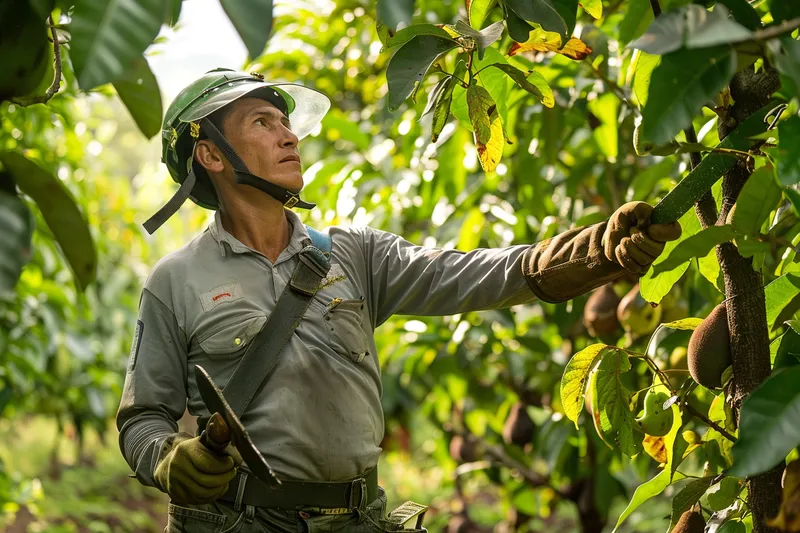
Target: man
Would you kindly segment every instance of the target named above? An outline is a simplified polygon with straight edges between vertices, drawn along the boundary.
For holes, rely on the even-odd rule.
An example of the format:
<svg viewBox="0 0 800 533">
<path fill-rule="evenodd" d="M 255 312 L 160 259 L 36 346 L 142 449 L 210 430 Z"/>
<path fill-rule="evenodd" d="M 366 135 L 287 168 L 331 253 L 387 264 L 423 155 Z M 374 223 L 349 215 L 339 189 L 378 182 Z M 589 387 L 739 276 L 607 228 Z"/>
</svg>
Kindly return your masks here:
<svg viewBox="0 0 800 533">
<path fill-rule="evenodd" d="M 647 225 L 651 207 L 643 202 L 626 203 L 605 222 L 568 231 L 542 243 L 468 252 L 421 248 L 389 233 L 367 228 L 330 227 L 322 238 L 330 244 L 329 269 L 286 344 L 280 350 L 273 369 L 240 417 L 256 445 L 284 484 L 273 490 L 247 472 L 234 450 L 222 455 L 208 450 L 196 436 L 178 433 L 177 421 L 187 407 L 192 415 L 208 417 L 192 370 L 200 364 L 221 387 L 228 383 L 249 345 L 255 342 L 302 262 L 297 258 L 320 242 L 320 234 L 304 226 L 288 207 L 314 207 L 298 198 L 303 182 L 297 145 L 321 120 L 329 106 L 326 96 L 299 85 L 265 83 L 260 76 L 218 68 L 185 88 L 168 109 L 163 126 L 163 159 L 180 188 L 175 197 L 145 225 L 151 233 L 188 198 L 217 212 L 207 231 L 157 263 L 145 284 L 117 422 L 122 452 L 141 483 L 159 488 L 171 496 L 168 531 L 390 531 L 396 527 L 385 520 L 386 496 L 378 486 L 376 469 L 384 430 L 379 365 L 373 330 L 393 314 L 446 315 L 536 301 L 562 302 L 631 272 L 641 275 L 669 242 L 680 237 L 679 225 Z"/>
</svg>

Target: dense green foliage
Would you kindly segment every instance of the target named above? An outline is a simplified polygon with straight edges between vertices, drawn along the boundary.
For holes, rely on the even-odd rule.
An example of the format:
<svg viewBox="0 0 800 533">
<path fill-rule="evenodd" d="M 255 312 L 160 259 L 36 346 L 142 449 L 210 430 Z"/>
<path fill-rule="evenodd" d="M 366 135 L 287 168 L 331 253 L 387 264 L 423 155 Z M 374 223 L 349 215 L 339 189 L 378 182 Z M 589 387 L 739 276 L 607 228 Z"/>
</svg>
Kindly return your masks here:
<svg viewBox="0 0 800 533">
<path fill-rule="evenodd" d="M 800 241 L 800 117 L 800 45 L 795 38 L 800 8 L 780 2 L 717 1 L 663 0 L 657 21 L 647 0 L 566 0 L 378 1 L 292 2 L 271 14 L 271 2 L 221 2 L 254 59 L 244 67 L 274 79 L 303 82 L 329 95 L 334 104 L 321 129 L 302 143 L 306 197 L 320 206 L 304 216 L 309 225 L 365 224 L 397 233 L 416 243 L 464 250 L 539 242 L 570 228 L 602 221 L 627 200 L 659 201 L 672 191 L 665 220 L 680 218 L 683 234 L 641 280 L 623 279 L 599 303 L 586 295 L 563 304 L 538 303 L 507 310 L 442 317 L 395 317 L 378 330 L 387 430 L 381 473 L 394 505 L 407 498 L 431 505 L 429 528 L 435 532 L 453 516 L 517 531 L 547 529 L 664 531 L 699 500 L 708 520 L 742 522 L 749 532 L 754 526 L 742 480 L 797 456 L 799 297 L 797 246 Z M 142 56 L 164 22 L 176 22 L 182 2 L 141 2 L 137 32 L 120 32 L 136 3 L 30 0 L 32 22 L 44 20 L 52 7 L 58 30 L 64 86 L 45 104 L 25 105 L 50 84 L 46 74 L 35 72 L 38 89 L 0 94 L 0 200 L 0 216 L 15 230 L 0 240 L 0 413 L 13 421 L 30 412 L 57 419 L 60 428 L 105 433 L 118 401 L 142 281 L 157 258 L 201 229 L 209 213 L 188 205 L 152 239 L 139 225 L 171 190 L 158 163 L 158 138 L 161 105 L 157 82 Z M 690 379 L 684 358 L 692 331 L 727 296 L 716 246 L 730 241 L 764 278 L 767 322 L 746 327 L 768 328 L 774 375 L 742 405 L 739 434 L 729 369 L 723 375 L 724 389 L 708 390 Z M 711 187 L 717 209 L 723 209 L 721 176 L 736 164 L 752 172 L 727 219 L 704 230 L 690 205 Z M 723 140 L 733 104 L 742 105 L 741 75 L 772 73 L 781 83 L 765 89 L 775 100 L 751 110 L 755 119 Z M 29 483 L 0 473 L 0 500 L 21 503 L 37 498 Z M 602 328 L 589 311 L 612 311 Z M 534 427 L 506 423 L 511 412 Z M 13 46 L 0 38 L 0 53 Z"/>
</svg>

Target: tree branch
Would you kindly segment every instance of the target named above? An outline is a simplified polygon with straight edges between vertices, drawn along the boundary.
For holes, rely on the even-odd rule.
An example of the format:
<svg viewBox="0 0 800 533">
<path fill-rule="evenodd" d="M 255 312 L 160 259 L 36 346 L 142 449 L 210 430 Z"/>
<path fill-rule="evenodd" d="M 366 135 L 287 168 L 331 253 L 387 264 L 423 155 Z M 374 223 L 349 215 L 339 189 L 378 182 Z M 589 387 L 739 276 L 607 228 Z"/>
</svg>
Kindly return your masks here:
<svg viewBox="0 0 800 533">
<path fill-rule="evenodd" d="M 734 437 L 722 427 L 718 424 L 709 419 L 706 415 L 699 411 L 694 407 L 687 402 L 684 402 L 684 406 L 689 413 L 702 421 L 729 440 L 735 443 L 737 439 Z"/>
<path fill-rule="evenodd" d="M 54 58 L 54 78 L 52 84 L 46 91 L 44 95 L 14 98 L 10 99 L 10 103 L 23 107 L 39 103 L 45 103 L 51 99 L 60 89 L 62 73 L 62 64 L 60 46 L 61 44 L 59 40 L 55 24 L 51 15 L 48 19 L 49 26 L 50 26 L 53 44 Z"/>
<path fill-rule="evenodd" d="M 800 27 L 800 17 L 796 17 L 796 18 L 784 21 L 779 24 L 760 30 L 753 31 L 753 37 L 748 42 L 759 42 L 773 39 L 792 32 Z"/>
</svg>

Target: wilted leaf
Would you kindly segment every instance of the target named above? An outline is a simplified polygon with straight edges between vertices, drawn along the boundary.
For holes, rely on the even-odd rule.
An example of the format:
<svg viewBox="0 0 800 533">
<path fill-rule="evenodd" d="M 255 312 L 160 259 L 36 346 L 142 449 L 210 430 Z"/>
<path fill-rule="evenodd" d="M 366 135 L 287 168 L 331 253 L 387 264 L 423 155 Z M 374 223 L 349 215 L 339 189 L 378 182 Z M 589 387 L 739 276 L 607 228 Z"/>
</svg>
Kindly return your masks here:
<svg viewBox="0 0 800 533">
<path fill-rule="evenodd" d="M 652 73 L 648 100 L 642 111 L 643 121 L 641 134 L 643 139 L 657 145 L 669 142 L 679 132 L 691 124 L 692 117 L 698 113 L 706 101 L 714 99 L 718 91 L 728 84 L 735 70 L 736 64 L 735 55 L 729 47 L 723 46 L 703 49 L 681 50 L 662 56 L 661 62 Z"/>
<path fill-rule="evenodd" d="M 70 48 L 70 55 L 80 87 L 85 91 L 109 82 L 122 75 L 125 67 L 144 52 L 158 34 L 164 14 L 164 6 L 162 0 L 111 0 L 100 2 L 93 0 L 78 0 L 75 5 L 70 26 L 72 37 Z"/>
<path fill-rule="evenodd" d="M 659 436 L 645 435 L 643 442 L 644 451 L 659 464 L 666 464 L 668 460 L 665 440 L 663 436 Z"/>
<path fill-rule="evenodd" d="M 8 172 L 13 175 L 18 187 L 35 201 L 73 271 L 79 289 L 84 289 L 95 279 L 97 260 L 97 256 L 93 240 L 87 223 L 71 194 L 58 178 L 17 152 L 0 152 L 0 159 Z"/>
<path fill-rule="evenodd" d="M 584 406 L 586 390 L 586 384 L 591 370 L 609 347 L 604 344 L 592 344 L 574 355 L 567 364 L 561 379 L 560 392 L 561 401 L 565 416 L 577 426 L 580 413 Z"/>
<path fill-rule="evenodd" d="M 547 107 L 552 108 L 555 104 L 553 92 L 543 77 L 535 71 L 531 70 L 527 74 L 519 69 L 509 64 L 497 63 L 490 65 L 503 71 L 511 77 L 519 86 L 537 97 L 541 103 Z"/>
<path fill-rule="evenodd" d="M 474 84 L 469 86 L 466 93 L 470 120 L 473 127 L 475 142 L 482 168 L 487 172 L 494 171 L 502 156 L 505 140 L 502 122 L 495 103 L 488 91 L 479 85 Z"/>
<path fill-rule="evenodd" d="M 436 94 L 430 97 L 434 100 L 433 109 L 434 114 L 431 131 L 431 142 L 437 142 L 439 136 L 447 122 L 450 112 L 450 107 L 452 100 L 453 90 L 457 81 L 453 77 L 449 77 L 440 81 L 441 85 L 440 89 Z"/>
<path fill-rule="evenodd" d="M 743 401 L 740 416 L 739 437 L 732 450 L 734 463 L 728 474 L 741 478 L 750 477 L 769 470 L 783 460 L 792 449 L 800 444 L 800 389 L 797 385 L 800 381 L 800 365 L 780 371 L 766 380 Z"/>
<path fill-rule="evenodd" d="M 432 63 L 441 55 L 456 47 L 457 43 L 453 40 L 431 35 L 417 35 L 400 47 L 390 60 L 386 71 L 389 93 L 389 110 L 396 110 L 413 91 L 417 83 L 421 83 Z"/>
<path fill-rule="evenodd" d="M 155 77 L 144 57 L 140 57 L 135 59 L 129 67 L 124 71 L 123 75 L 112 82 L 120 98 L 130 113 L 140 130 L 147 138 L 151 138 L 161 131 L 162 107 L 161 93 Z"/>
<path fill-rule="evenodd" d="M 653 266 L 656 273 L 668 271 L 676 268 L 695 257 L 703 257 L 707 255 L 711 249 L 720 244 L 730 241 L 736 237 L 736 233 L 731 225 L 725 225 L 717 226 L 710 226 L 704 229 L 682 241 L 672 250 L 664 261 Z"/>
<path fill-rule="evenodd" d="M 576 60 L 581 60 L 587 57 L 593 51 L 587 45 L 580 40 L 574 37 L 569 39 L 564 47 L 561 46 L 562 40 L 560 35 L 553 32 L 549 32 L 538 29 L 530 33 L 528 41 L 521 43 L 514 43 L 509 50 L 508 55 L 511 56 L 526 52 L 554 52 Z"/>
</svg>

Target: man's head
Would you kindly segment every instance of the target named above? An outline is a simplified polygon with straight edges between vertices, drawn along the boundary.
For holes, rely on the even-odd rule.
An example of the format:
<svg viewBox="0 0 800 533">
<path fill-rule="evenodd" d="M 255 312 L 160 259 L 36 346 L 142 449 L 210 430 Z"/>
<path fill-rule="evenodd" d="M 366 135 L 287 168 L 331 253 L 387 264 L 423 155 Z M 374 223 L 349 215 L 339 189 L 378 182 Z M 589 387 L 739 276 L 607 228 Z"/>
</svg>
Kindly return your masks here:
<svg viewBox="0 0 800 533">
<path fill-rule="evenodd" d="M 296 193 L 302 189 L 302 170 L 297 149 L 298 139 L 291 129 L 291 122 L 288 116 L 271 101 L 255 97 L 246 96 L 235 101 L 214 113 L 209 119 L 221 132 L 253 175 Z M 202 130 L 194 154 L 194 159 L 210 177 L 218 194 L 242 194 L 242 185 L 236 185 L 234 170 L 222 151 Z"/>
<path fill-rule="evenodd" d="M 330 107 L 330 99 L 317 91 L 297 84 L 285 83 L 266 83 L 260 75 L 224 69 L 215 69 L 189 85 L 177 95 L 166 112 L 162 129 L 162 158 L 172 177 L 181 187 L 174 197 L 144 225 L 151 234 L 177 210 L 187 197 L 203 207 L 216 210 L 219 205 L 216 191 L 208 175 L 213 174 L 217 184 L 246 184 L 266 193 L 289 207 L 313 208 L 313 204 L 302 201 L 296 196 L 303 184 L 296 143 L 317 127 Z"/>
</svg>

